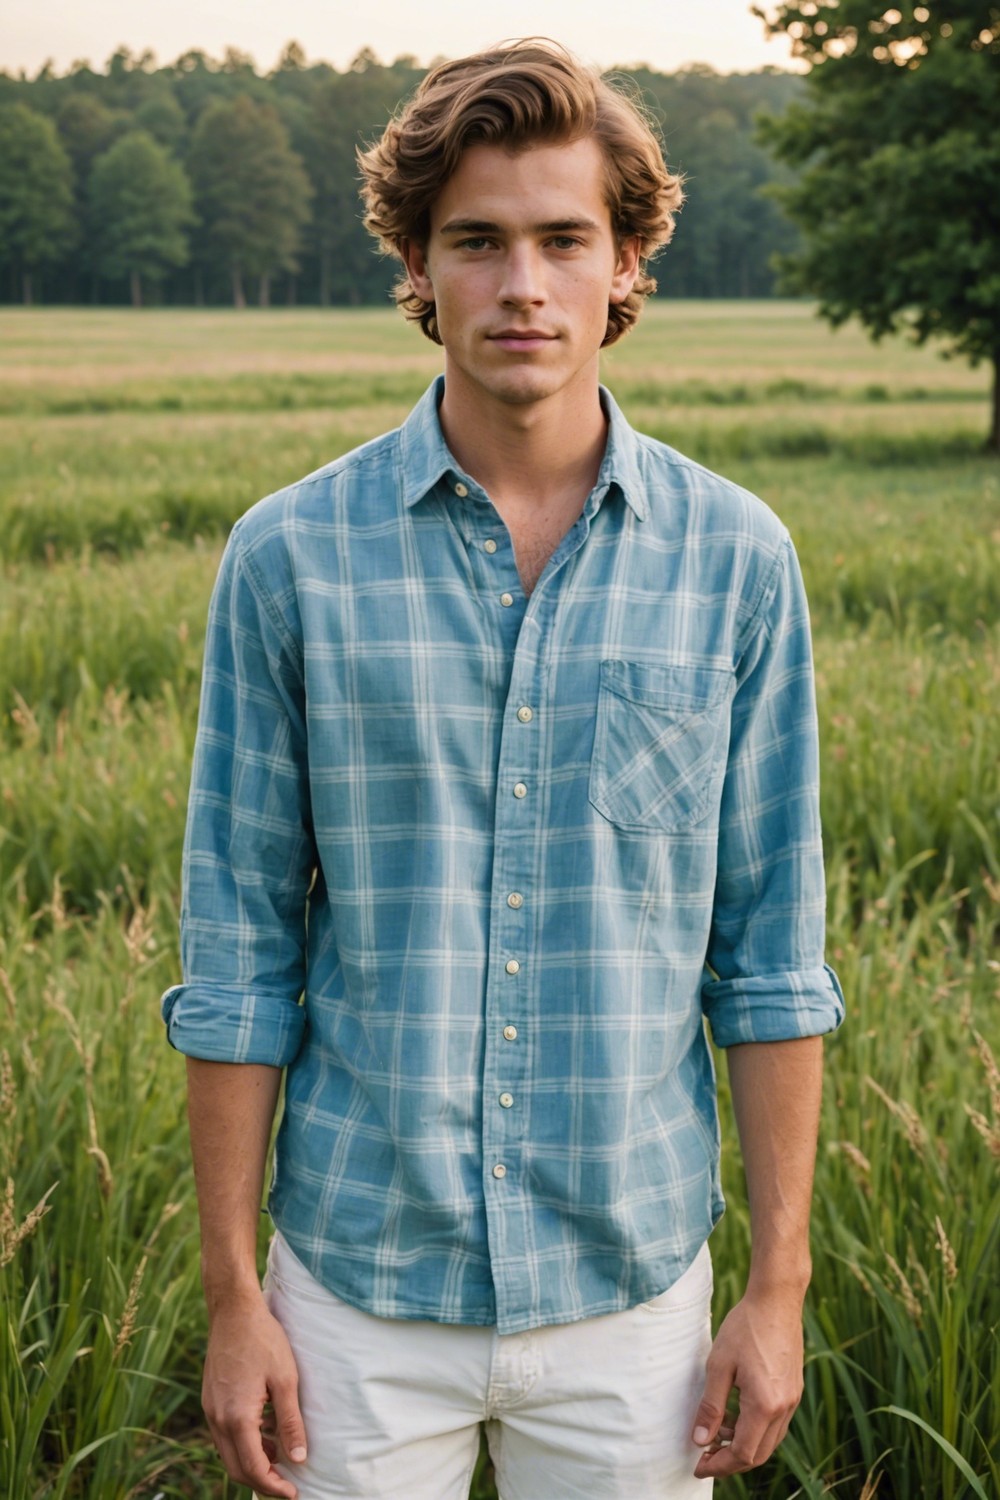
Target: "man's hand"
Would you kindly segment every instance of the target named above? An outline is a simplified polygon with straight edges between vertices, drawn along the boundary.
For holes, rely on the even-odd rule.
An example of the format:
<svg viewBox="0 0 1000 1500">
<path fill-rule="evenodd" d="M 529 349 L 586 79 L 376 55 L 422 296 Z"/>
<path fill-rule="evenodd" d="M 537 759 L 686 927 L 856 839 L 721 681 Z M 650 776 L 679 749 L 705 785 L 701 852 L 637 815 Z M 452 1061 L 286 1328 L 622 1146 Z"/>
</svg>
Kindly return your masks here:
<svg viewBox="0 0 1000 1500">
<path fill-rule="evenodd" d="M 298 1402 L 298 1376 L 294 1358 L 285 1333 L 261 1297 L 217 1308 L 212 1320 L 201 1395 L 211 1433 L 228 1475 L 237 1482 L 251 1487 L 259 1495 L 295 1500 L 296 1487 L 278 1473 L 273 1464 L 280 1452 L 281 1459 L 300 1464 L 306 1457 L 306 1437 Z M 272 1406 L 273 1418 L 265 1417 L 265 1404 Z"/>
<path fill-rule="evenodd" d="M 705 1390 L 696 1416 L 693 1441 L 705 1451 L 693 1472 L 697 1478 L 719 1478 L 745 1471 L 764 1463 L 784 1438 L 803 1391 L 802 1296 L 796 1292 L 777 1291 L 765 1294 L 746 1294 L 723 1321 L 707 1360 Z M 738 1387 L 738 1415 L 735 1420 L 727 1407 L 733 1388 Z"/>
</svg>

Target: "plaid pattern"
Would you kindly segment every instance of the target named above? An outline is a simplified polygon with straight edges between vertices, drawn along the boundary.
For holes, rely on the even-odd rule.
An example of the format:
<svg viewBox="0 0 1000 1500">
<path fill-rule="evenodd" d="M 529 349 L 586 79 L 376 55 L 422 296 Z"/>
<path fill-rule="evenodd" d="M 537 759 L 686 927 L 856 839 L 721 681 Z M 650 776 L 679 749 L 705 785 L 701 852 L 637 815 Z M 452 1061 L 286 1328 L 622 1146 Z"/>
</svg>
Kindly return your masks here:
<svg viewBox="0 0 1000 1500">
<path fill-rule="evenodd" d="M 760 501 L 631 428 L 603 389 L 610 435 L 598 482 L 529 600 L 520 585 L 509 535 L 483 490 L 450 456 L 437 420 L 440 378 L 402 426 L 255 506 L 235 527 L 213 593 L 185 854 L 182 935 L 184 981 L 163 997 L 171 1043 L 195 1057 L 286 1066 L 286 1095 L 269 1210 L 299 1258 L 336 1295 L 379 1316 L 497 1325 L 502 1334 L 622 1309 L 663 1291 L 686 1269 L 721 1213 L 715 1080 L 703 1016 L 720 1045 L 825 1033 L 844 1015 L 838 984 L 822 960 L 824 895 L 817 803 L 817 748 L 808 622 L 797 562 L 786 531 Z"/>
</svg>

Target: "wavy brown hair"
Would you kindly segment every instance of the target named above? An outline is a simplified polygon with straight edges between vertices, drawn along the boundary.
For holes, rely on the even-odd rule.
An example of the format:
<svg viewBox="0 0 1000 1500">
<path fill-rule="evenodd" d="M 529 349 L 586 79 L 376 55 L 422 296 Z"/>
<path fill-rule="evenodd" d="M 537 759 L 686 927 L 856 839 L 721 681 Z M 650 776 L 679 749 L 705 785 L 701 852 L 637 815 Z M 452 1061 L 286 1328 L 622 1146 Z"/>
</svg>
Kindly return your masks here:
<svg viewBox="0 0 1000 1500">
<path fill-rule="evenodd" d="M 672 238 L 675 214 L 683 199 L 680 177 L 667 170 L 656 128 L 635 89 L 623 81 L 606 79 L 547 38 L 527 38 L 437 66 L 425 76 L 412 98 L 395 115 L 378 141 L 358 153 L 367 228 L 378 240 L 384 252 L 402 261 L 401 244 L 408 240 L 427 247 L 432 203 L 458 167 L 463 151 L 476 144 L 494 145 L 515 152 L 540 144 L 568 143 L 592 136 L 602 149 L 605 166 L 605 195 L 618 243 L 635 235 L 639 241 L 639 274 L 632 291 L 622 303 L 610 304 L 605 346 L 617 341 L 634 323 L 657 281 L 647 271 L 647 260 Z M 417 294 L 404 270 L 393 289 L 397 304 L 408 319 L 419 322 L 426 336 L 440 344 L 434 305 Z"/>
</svg>

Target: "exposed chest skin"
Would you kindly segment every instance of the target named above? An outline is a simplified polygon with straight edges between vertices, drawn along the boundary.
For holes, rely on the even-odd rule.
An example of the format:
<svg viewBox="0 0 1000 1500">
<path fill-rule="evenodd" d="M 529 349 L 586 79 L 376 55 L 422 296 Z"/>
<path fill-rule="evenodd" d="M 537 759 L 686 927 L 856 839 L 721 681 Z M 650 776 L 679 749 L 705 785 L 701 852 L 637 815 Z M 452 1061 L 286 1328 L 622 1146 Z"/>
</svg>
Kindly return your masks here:
<svg viewBox="0 0 1000 1500">
<path fill-rule="evenodd" d="M 519 575 L 526 594 L 530 596 L 549 560 L 564 537 L 579 517 L 583 503 L 575 493 L 568 500 L 556 502 L 544 508 L 497 506 L 511 536 Z"/>
</svg>

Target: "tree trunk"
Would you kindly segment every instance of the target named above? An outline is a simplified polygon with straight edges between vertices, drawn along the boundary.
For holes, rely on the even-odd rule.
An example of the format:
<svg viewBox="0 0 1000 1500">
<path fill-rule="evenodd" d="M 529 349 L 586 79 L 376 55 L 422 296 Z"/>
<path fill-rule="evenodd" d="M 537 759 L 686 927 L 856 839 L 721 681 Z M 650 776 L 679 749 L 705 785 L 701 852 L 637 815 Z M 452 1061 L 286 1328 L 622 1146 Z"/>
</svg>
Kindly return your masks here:
<svg viewBox="0 0 1000 1500">
<path fill-rule="evenodd" d="M 258 305 L 263 308 L 268 308 L 270 305 L 270 275 L 266 273 L 262 273 L 259 278 Z"/>
<path fill-rule="evenodd" d="M 287 288 L 287 306 L 294 307 L 297 303 L 297 279 L 295 275 L 290 275 Z"/>
<path fill-rule="evenodd" d="M 234 307 L 241 309 L 246 308 L 246 301 L 243 284 L 241 267 L 237 264 L 231 267 L 231 281 Z"/>
<path fill-rule="evenodd" d="M 22 291 L 23 305 L 28 306 L 33 305 L 33 288 L 32 273 L 26 270 L 22 272 Z"/>
<path fill-rule="evenodd" d="M 320 285 L 319 294 L 321 307 L 330 307 L 331 299 L 330 281 L 331 277 L 331 254 L 329 249 L 325 247 L 321 250 L 320 261 Z"/>
<path fill-rule="evenodd" d="M 992 397 L 992 425 L 988 447 L 993 454 L 1000 455 L 1000 350 L 996 350 L 993 357 L 993 365 L 994 375 Z"/>
<path fill-rule="evenodd" d="M 132 308 L 141 308 L 143 304 L 142 299 L 141 277 L 139 272 L 134 269 L 130 272 L 130 289 Z"/>
<path fill-rule="evenodd" d="M 196 267 L 194 273 L 194 294 L 196 307 L 204 307 L 205 303 L 202 268 Z"/>
</svg>

